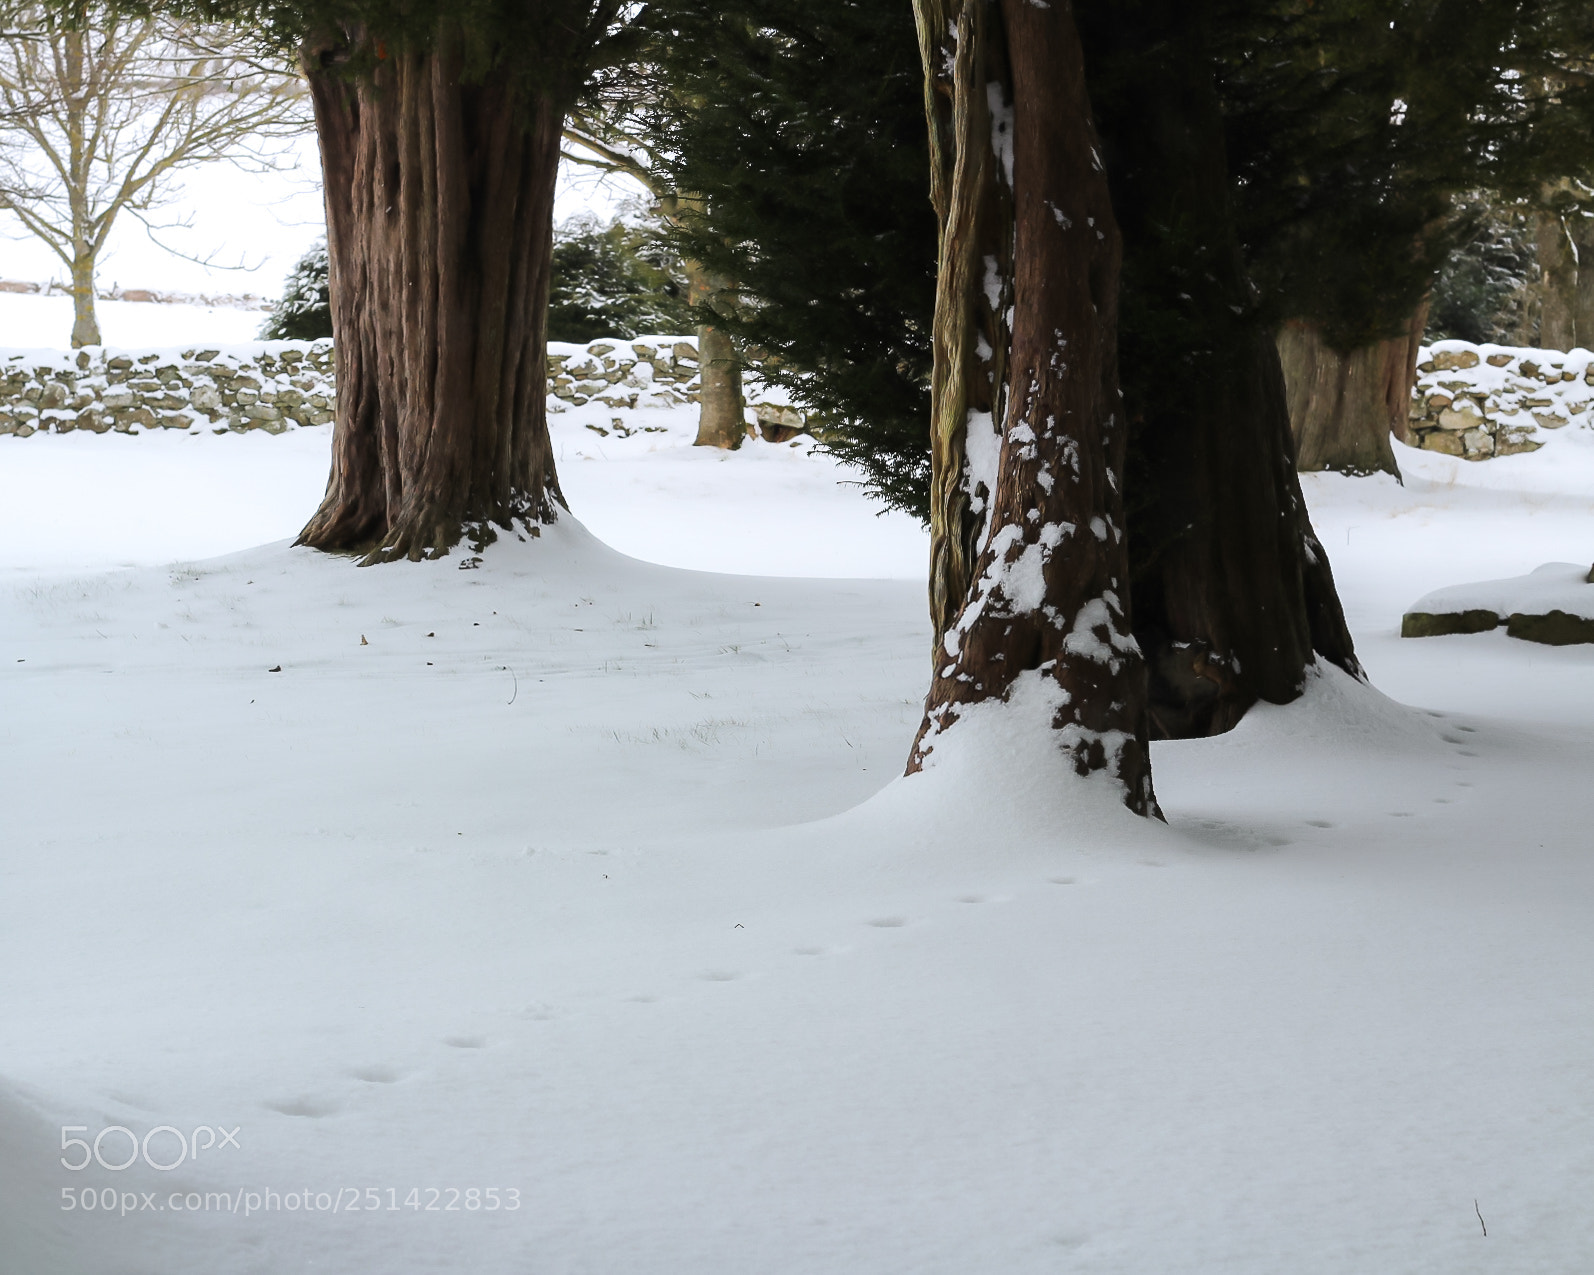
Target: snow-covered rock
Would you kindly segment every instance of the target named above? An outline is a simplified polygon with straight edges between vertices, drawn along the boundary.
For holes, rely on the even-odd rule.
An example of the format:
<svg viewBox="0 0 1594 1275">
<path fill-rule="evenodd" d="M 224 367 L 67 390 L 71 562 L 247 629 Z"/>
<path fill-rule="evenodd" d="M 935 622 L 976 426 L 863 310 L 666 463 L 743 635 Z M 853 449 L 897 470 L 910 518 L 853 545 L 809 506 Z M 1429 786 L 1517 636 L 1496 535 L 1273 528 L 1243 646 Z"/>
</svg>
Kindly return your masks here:
<svg viewBox="0 0 1594 1275">
<path fill-rule="evenodd" d="M 1578 564 L 1547 563 L 1526 576 L 1461 585 L 1435 591 L 1421 598 L 1402 619 L 1402 636 L 1417 637 L 1483 632 L 1505 623 L 1508 635 L 1551 645 L 1594 643 L 1594 571 Z"/>
</svg>

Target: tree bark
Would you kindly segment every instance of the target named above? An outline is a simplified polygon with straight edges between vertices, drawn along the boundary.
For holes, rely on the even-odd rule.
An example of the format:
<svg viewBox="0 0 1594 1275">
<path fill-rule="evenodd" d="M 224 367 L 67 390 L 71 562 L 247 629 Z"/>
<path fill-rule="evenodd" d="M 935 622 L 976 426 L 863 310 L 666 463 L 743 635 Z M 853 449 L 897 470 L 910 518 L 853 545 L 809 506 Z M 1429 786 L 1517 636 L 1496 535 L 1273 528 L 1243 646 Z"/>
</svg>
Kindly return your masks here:
<svg viewBox="0 0 1594 1275">
<path fill-rule="evenodd" d="M 1128 562 L 1123 530 L 1122 473 L 1126 430 L 1118 408 L 1116 336 L 1119 243 L 1091 117 L 1077 32 L 1067 0 L 1040 7 L 1027 0 L 916 0 L 926 73 L 937 206 L 942 218 L 941 271 L 935 319 L 935 488 L 943 555 L 961 553 L 959 517 L 977 516 L 973 558 L 955 616 L 939 635 L 925 714 L 907 769 L 915 771 L 968 705 L 1009 698 L 1022 678 L 1045 678 L 1054 697 L 1052 724 L 1058 746 L 1079 775 L 1105 774 L 1120 784 L 1125 805 L 1141 814 L 1155 813 L 1145 719 L 1145 671 L 1127 617 Z M 1000 408 L 1000 436 L 970 444 L 969 431 L 992 431 L 982 400 Z"/>
<path fill-rule="evenodd" d="M 1577 279 L 1573 320 L 1573 335 L 1576 346 L 1594 349 L 1594 214 L 1578 210 L 1569 215 L 1568 226 L 1573 245 L 1576 251 Z"/>
<path fill-rule="evenodd" d="M 88 132 L 88 110 L 85 77 L 85 33 L 69 29 L 62 38 L 61 85 L 64 97 L 69 171 L 78 179 L 66 183 L 72 236 L 70 270 L 74 317 L 70 343 L 75 348 L 100 345 L 103 341 L 97 319 L 95 282 L 97 246 L 91 221 L 87 181 L 93 160 Z"/>
<path fill-rule="evenodd" d="M 71 289 L 74 311 L 74 322 L 71 334 L 72 348 L 102 345 L 101 331 L 97 319 L 95 287 L 95 263 L 92 255 L 79 251 L 72 262 L 71 275 Z"/>
<path fill-rule="evenodd" d="M 1574 348 L 1578 341 L 1576 318 L 1578 295 L 1578 269 L 1575 253 L 1563 218 L 1554 211 L 1542 210 L 1534 214 L 1535 233 L 1538 261 L 1542 272 L 1539 344 L 1541 348 L 1565 351 Z"/>
<path fill-rule="evenodd" d="M 1360 676 L 1327 557 L 1312 528 L 1297 476 L 1284 378 L 1275 339 L 1259 314 L 1239 246 L 1213 61 L 1203 46 L 1204 6 L 1184 0 L 1149 0 L 1089 9 L 1085 30 L 1113 200 L 1126 243 L 1121 341 L 1126 406 L 1133 431 L 1129 469 L 1134 631 L 1150 667 L 1150 715 L 1153 738 L 1199 737 L 1229 730 L 1257 700 L 1285 704 L 1300 694 L 1315 653 Z"/>
<path fill-rule="evenodd" d="M 1336 349 L 1323 338 L 1321 330 L 1309 320 L 1291 320 L 1279 331 L 1277 342 L 1288 394 L 1288 409 L 1300 472 L 1331 471 L 1355 475 L 1383 472 L 1400 477 L 1390 440 L 1391 435 L 1408 440 L 1410 399 L 1416 380 L 1417 353 L 1428 307 L 1423 306 L 1402 335 L 1348 352 Z"/>
<path fill-rule="evenodd" d="M 741 363 L 730 337 L 721 330 L 711 326 L 699 326 L 697 330 L 700 377 L 699 382 L 699 423 L 694 445 L 716 447 L 727 450 L 737 449 L 746 438 L 745 405 L 742 386 Z"/>
<path fill-rule="evenodd" d="M 939 221 L 938 267 L 932 337 L 932 385 L 929 597 L 936 647 L 967 601 L 994 476 L 988 463 L 970 467 L 967 456 L 971 428 L 976 448 L 990 449 L 1004 400 L 1010 332 L 1002 306 L 1004 283 L 1012 273 L 1012 204 L 1009 186 L 997 177 L 986 63 L 1005 68 L 1004 32 L 992 21 L 990 0 L 916 0 L 915 6 L 925 78 L 931 165 L 931 200 Z"/>
<path fill-rule="evenodd" d="M 441 556 L 466 535 L 478 550 L 504 529 L 533 537 L 563 509 L 546 422 L 546 314 L 551 260 L 553 195 L 565 103 L 498 68 L 468 81 L 453 21 L 445 19 L 425 47 L 388 46 L 356 32 L 329 46 L 304 48 L 302 59 L 312 95 L 324 169 L 333 327 L 339 366 L 332 469 L 325 499 L 298 539 L 315 549 L 363 551 L 366 563 Z M 342 70 L 350 56 L 370 56 L 375 70 L 355 78 Z"/>
</svg>

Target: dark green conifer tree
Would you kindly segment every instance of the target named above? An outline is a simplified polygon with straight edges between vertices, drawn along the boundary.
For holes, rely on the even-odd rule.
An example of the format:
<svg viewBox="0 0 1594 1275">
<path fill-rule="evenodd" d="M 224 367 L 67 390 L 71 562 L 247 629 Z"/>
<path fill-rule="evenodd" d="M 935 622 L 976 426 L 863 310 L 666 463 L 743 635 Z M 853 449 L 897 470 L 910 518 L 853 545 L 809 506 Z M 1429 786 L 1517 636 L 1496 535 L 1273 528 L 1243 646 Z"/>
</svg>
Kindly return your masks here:
<svg viewBox="0 0 1594 1275">
<path fill-rule="evenodd" d="M 275 305 L 261 332 L 261 338 L 269 340 L 318 340 L 332 337 L 332 326 L 329 291 L 329 267 L 326 243 L 321 239 L 305 253 L 288 276 L 282 296 Z"/>
<path fill-rule="evenodd" d="M 929 329 L 933 307 L 937 226 L 928 198 L 922 79 L 911 6 L 854 0 L 669 0 L 642 20 L 652 35 L 656 76 L 644 109 L 660 188 L 692 193 L 668 238 L 680 255 L 733 285 L 708 303 L 734 338 L 766 354 L 760 375 L 786 389 L 807 413 L 829 450 L 863 470 L 869 490 L 889 505 L 928 517 Z"/>
<path fill-rule="evenodd" d="M 590 222 L 565 226 L 556 233 L 552 261 L 548 334 L 551 341 L 583 343 L 606 337 L 632 338 L 644 334 L 688 333 L 695 323 L 669 249 L 659 242 L 656 228 L 631 226 L 618 219 L 606 227 Z"/>
</svg>

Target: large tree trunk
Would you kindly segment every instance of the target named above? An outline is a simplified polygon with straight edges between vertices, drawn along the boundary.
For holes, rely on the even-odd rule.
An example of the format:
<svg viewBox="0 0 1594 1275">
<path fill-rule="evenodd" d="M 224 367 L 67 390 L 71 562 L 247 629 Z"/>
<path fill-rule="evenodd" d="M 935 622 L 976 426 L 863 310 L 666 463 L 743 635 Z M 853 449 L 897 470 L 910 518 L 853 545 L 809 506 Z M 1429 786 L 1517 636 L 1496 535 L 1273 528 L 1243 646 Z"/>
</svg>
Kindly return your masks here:
<svg viewBox="0 0 1594 1275">
<path fill-rule="evenodd" d="M 943 231 L 935 335 L 934 420 L 938 435 L 933 455 L 941 552 L 966 531 L 956 523 L 966 509 L 976 516 L 975 555 L 954 620 L 939 633 L 925 715 L 907 768 L 917 770 L 966 705 L 1009 698 L 1022 678 L 1050 682 L 1056 743 L 1078 774 L 1106 773 L 1121 785 L 1125 804 L 1139 813 L 1155 812 L 1146 734 L 1144 668 L 1129 629 L 1122 487 L 1125 432 L 1117 386 L 1116 334 L 1119 243 L 1091 120 L 1078 38 L 1067 0 L 1039 7 L 1028 0 L 916 0 L 930 116 L 933 186 Z M 984 398 L 996 409 L 1000 435 L 994 437 Z"/>
<path fill-rule="evenodd" d="M 1133 628 L 1149 663 L 1152 737 L 1196 737 L 1231 729 L 1256 700 L 1285 703 L 1299 696 L 1315 653 L 1360 674 L 1325 552 L 1311 527 L 1296 471 L 1285 386 L 1275 339 L 1259 317 L 1238 244 L 1220 107 L 1211 59 L 1203 48 L 1204 6 L 1185 0 L 1147 0 L 1143 3 L 1092 7 L 1084 23 L 1114 205 L 1126 244 L 1120 345 L 1126 405 L 1131 421 L 1129 532 L 1134 573 Z"/>
<path fill-rule="evenodd" d="M 1534 214 L 1537 255 L 1542 274 L 1539 344 L 1542 348 L 1566 351 L 1577 346 L 1576 318 L 1578 295 L 1578 267 L 1575 251 L 1562 217 L 1554 211 L 1542 210 Z"/>
<path fill-rule="evenodd" d="M 338 401 L 331 476 L 323 503 L 298 540 L 320 549 L 363 551 L 367 562 L 441 555 L 466 535 L 478 549 L 502 528 L 533 536 L 563 508 L 545 419 L 546 315 L 550 271 L 552 208 L 564 103 L 522 87 L 527 82 L 499 69 L 468 82 L 452 22 L 445 19 L 428 47 L 388 47 L 367 37 L 304 51 L 324 167 L 333 326 L 338 358 Z M 348 58 L 372 57 L 373 72 L 353 78 L 343 72 Z"/>
<path fill-rule="evenodd" d="M 1383 472 L 1399 477 L 1390 437 L 1408 438 L 1410 399 L 1416 380 L 1417 353 L 1428 309 L 1424 304 L 1402 334 L 1352 351 L 1339 351 L 1325 340 L 1319 327 L 1308 320 L 1291 320 L 1279 331 L 1277 342 L 1288 394 L 1288 408 L 1299 470 L 1307 472 L 1326 470 L 1355 475 Z"/>
</svg>

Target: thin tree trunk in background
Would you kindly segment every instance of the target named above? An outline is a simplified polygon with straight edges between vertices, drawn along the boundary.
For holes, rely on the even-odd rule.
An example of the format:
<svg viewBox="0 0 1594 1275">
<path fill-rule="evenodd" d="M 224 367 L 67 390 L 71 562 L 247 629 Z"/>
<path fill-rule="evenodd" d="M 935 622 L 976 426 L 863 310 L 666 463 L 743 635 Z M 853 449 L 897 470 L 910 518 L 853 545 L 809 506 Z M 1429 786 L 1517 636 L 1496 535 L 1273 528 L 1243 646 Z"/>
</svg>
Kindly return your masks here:
<svg viewBox="0 0 1594 1275">
<path fill-rule="evenodd" d="M 92 257 L 79 254 L 72 264 L 71 284 L 74 312 L 74 322 L 71 334 L 72 348 L 102 345 L 101 331 L 97 320 L 94 261 Z"/>
<path fill-rule="evenodd" d="M 1554 211 L 1538 211 L 1534 216 L 1537 257 L 1542 272 L 1539 344 L 1541 348 L 1566 351 L 1577 345 L 1576 318 L 1578 291 L 1578 269 L 1573 247 L 1562 218 Z"/>
<path fill-rule="evenodd" d="M 729 335 L 710 324 L 699 324 L 696 330 L 699 361 L 699 424 L 693 446 L 711 446 L 727 450 L 737 449 L 746 438 L 746 432 L 741 360 Z M 683 262 L 688 282 L 688 300 L 694 308 L 702 307 L 706 314 L 711 313 L 714 300 L 728 290 L 725 281 L 710 273 L 695 261 Z M 701 202 L 679 197 L 677 201 L 682 206 L 701 207 Z"/>
<path fill-rule="evenodd" d="M 961 487 L 979 521 L 974 559 L 955 617 L 939 636 L 925 714 L 907 769 L 918 770 L 967 705 L 1008 699 L 1021 679 L 1043 679 L 1055 697 L 1052 723 L 1057 745 L 1079 775 L 1104 773 L 1121 784 L 1125 805 L 1141 814 L 1155 812 L 1146 734 L 1144 669 L 1127 618 L 1128 563 L 1123 529 L 1122 472 L 1126 433 L 1117 390 L 1116 336 L 1119 242 L 1091 118 L 1077 33 L 1067 0 L 1039 7 L 1028 0 L 917 0 L 916 9 L 930 94 L 932 144 L 943 230 L 941 268 L 963 274 L 940 282 L 936 314 L 936 429 L 959 423 L 972 430 L 982 410 L 969 384 L 999 389 L 1001 427 L 986 456 L 965 440 L 962 455 L 941 436 L 934 454 L 936 493 Z M 1012 317 L 1004 349 L 977 340 L 1004 312 Z M 1012 252 L 970 261 L 969 243 L 999 247 L 1008 242 Z M 949 393 L 966 420 L 950 423 Z M 941 504 L 940 517 L 958 517 L 958 505 Z M 943 472 L 950 457 L 958 461 L 958 473 Z M 942 522 L 943 541 L 959 533 Z"/>
<path fill-rule="evenodd" d="M 1132 423 L 1129 522 L 1134 579 L 1133 628 L 1149 664 L 1153 737 L 1188 738 L 1230 730 L 1257 700 L 1284 704 L 1301 694 L 1314 653 L 1360 674 L 1327 559 L 1312 528 L 1297 476 L 1283 371 L 1273 335 L 1257 315 L 1236 234 L 1222 116 L 1211 61 L 1202 42 L 1203 6 L 1184 0 L 1147 0 L 1084 10 L 1086 38 L 1113 199 L 1126 244 L 1120 351 L 1126 404 Z"/>
<path fill-rule="evenodd" d="M 303 61 L 314 104 L 324 170 L 334 336 L 338 354 L 338 402 L 331 475 L 323 503 L 298 540 L 320 549 L 363 551 L 367 562 L 440 555 L 466 535 L 478 549 L 504 528 L 533 536 L 563 508 L 546 423 L 546 314 L 551 262 L 553 197 L 564 103 L 529 96 L 502 72 L 468 84 L 448 19 L 429 50 L 377 48 L 371 80 L 347 78 L 339 66 L 355 43 L 304 50 Z"/>
<path fill-rule="evenodd" d="M 1278 334 L 1277 342 L 1287 388 L 1289 416 L 1296 447 L 1298 468 L 1304 472 L 1329 470 L 1358 476 L 1382 471 L 1399 477 L 1390 437 L 1408 438 L 1410 397 L 1416 380 L 1417 349 L 1427 309 L 1425 304 L 1402 335 L 1348 352 L 1329 346 L 1317 325 L 1305 320 L 1289 320 Z"/>
<path fill-rule="evenodd" d="M 102 339 L 97 319 L 95 278 L 96 250 L 90 219 L 87 185 L 92 162 L 88 135 L 85 72 L 84 34 L 76 29 L 64 33 L 61 86 L 65 101 L 68 168 L 76 179 L 68 184 L 67 192 L 72 228 L 70 283 L 74 312 L 71 342 L 73 348 L 101 345 Z"/>
<path fill-rule="evenodd" d="M 711 446 L 727 450 L 736 450 L 747 437 L 742 362 L 730 337 L 712 324 L 699 323 L 696 328 L 699 362 L 699 424 L 693 446 Z M 711 318 L 715 301 L 732 290 L 729 281 L 708 271 L 695 259 L 681 262 L 688 286 L 687 300 L 694 309 L 701 307 Z M 674 224 L 704 211 L 705 205 L 702 196 L 675 192 L 660 194 L 650 181 L 639 176 L 659 200 L 660 211 Z"/>
<path fill-rule="evenodd" d="M 1573 334 L 1576 346 L 1594 350 L 1594 216 L 1580 211 L 1569 216 L 1568 224 L 1577 258 L 1577 280 L 1573 320 Z"/>
<path fill-rule="evenodd" d="M 696 329 L 700 372 L 699 423 L 694 445 L 719 447 L 728 450 L 738 448 L 746 437 L 745 404 L 742 388 L 741 363 L 730 337 L 721 330 L 710 326 L 700 326 Z"/>
</svg>

